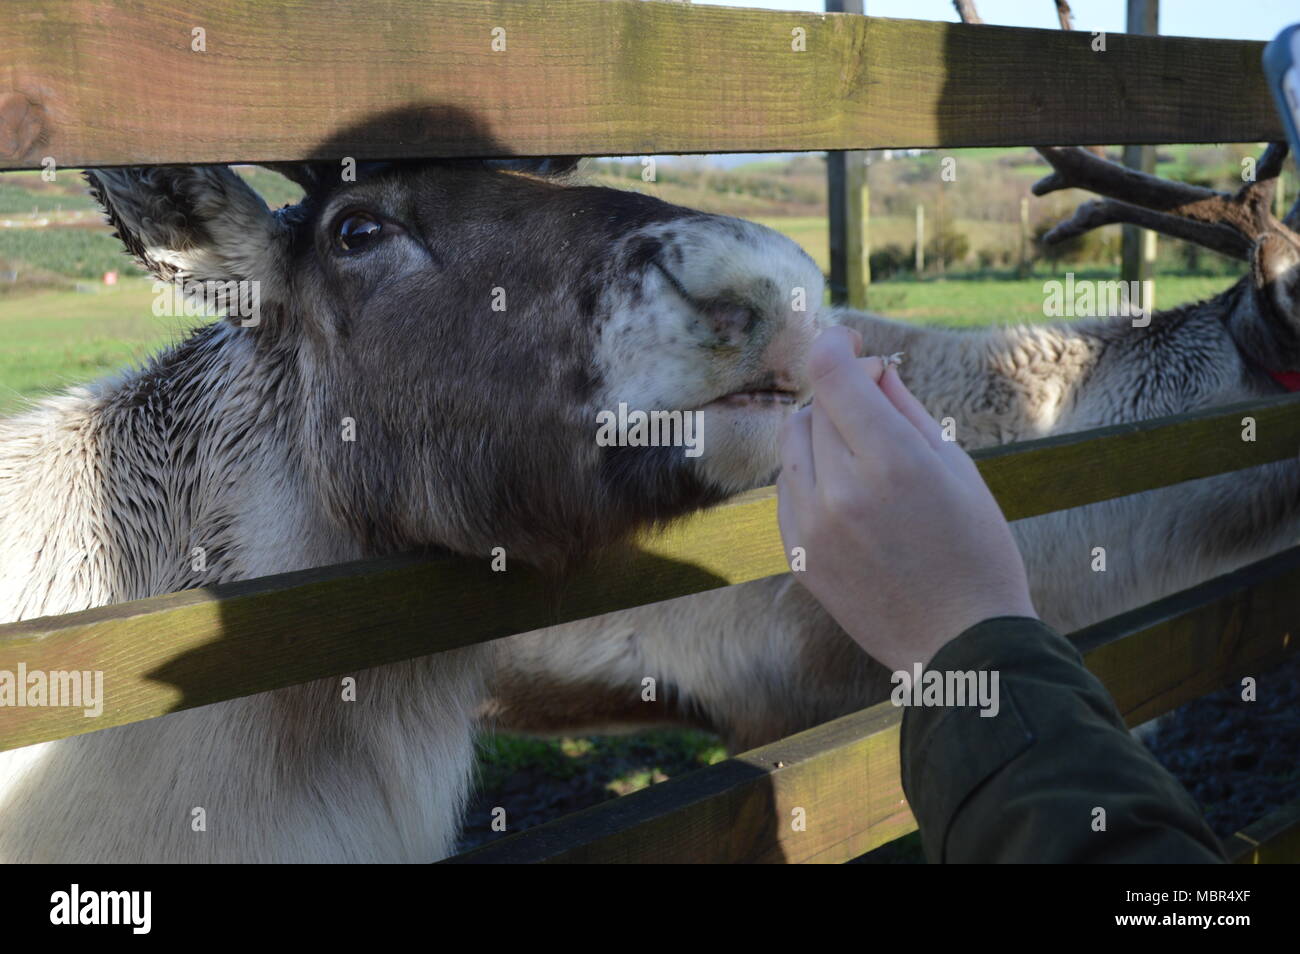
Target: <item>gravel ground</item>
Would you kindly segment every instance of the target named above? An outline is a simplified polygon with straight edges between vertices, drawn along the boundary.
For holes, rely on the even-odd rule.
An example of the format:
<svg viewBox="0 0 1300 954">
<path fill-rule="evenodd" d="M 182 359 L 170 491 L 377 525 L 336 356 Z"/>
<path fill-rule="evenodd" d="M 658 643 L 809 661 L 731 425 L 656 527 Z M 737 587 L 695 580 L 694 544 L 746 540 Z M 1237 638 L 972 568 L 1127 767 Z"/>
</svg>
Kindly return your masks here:
<svg viewBox="0 0 1300 954">
<path fill-rule="evenodd" d="M 1149 746 L 1156 756 L 1187 788 L 1202 807 L 1212 830 L 1225 838 L 1271 811 L 1300 799 L 1300 654 L 1295 654 L 1278 669 L 1258 675 L 1256 702 L 1242 702 L 1240 688 L 1226 689 L 1204 697 L 1176 711 L 1159 726 Z"/>
</svg>

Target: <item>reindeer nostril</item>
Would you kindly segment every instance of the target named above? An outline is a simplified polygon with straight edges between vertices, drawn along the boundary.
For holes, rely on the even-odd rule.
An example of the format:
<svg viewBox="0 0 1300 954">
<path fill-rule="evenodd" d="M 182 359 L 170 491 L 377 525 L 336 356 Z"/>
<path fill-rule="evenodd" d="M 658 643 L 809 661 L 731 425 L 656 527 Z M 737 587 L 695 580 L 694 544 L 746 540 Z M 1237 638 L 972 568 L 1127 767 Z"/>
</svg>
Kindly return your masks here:
<svg viewBox="0 0 1300 954">
<path fill-rule="evenodd" d="M 708 321 L 714 333 L 723 338 L 739 338 L 749 336 L 754 330 L 759 320 L 759 316 L 751 306 L 731 300 L 719 299 L 701 303 L 701 312 Z"/>
<path fill-rule="evenodd" d="M 752 306 L 735 297 L 698 298 L 688 292 L 681 281 L 656 257 L 650 263 L 661 273 L 671 286 L 706 322 L 711 333 L 725 341 L 738 342 L 753 333 L 760 321 L 760 315 Z"/>
</svg>

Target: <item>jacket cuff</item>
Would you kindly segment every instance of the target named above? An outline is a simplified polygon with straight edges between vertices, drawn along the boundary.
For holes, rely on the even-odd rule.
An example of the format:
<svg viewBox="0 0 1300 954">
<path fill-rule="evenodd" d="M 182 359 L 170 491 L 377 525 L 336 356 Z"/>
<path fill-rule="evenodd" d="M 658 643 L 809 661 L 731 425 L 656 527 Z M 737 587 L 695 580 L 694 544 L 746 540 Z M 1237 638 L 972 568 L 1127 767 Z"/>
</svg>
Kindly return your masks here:
<svg viewBox="0 0 1300 954">
<path fill-rule="evenodd" d="M 998 710 L 993 717 L 982 716 L 978 706 L 907 706 L 902 719 L 901 773 L 904 792 L 920 826 L 932 835 L 925 846 L 929 861 L 942 861 L 949 828 L 962 804 L 984 781 L 1034 744 L 1035 736 L 1016 703 L 1009 680 L 998 679 Z M 939 650 L 927 666 L 925 672 L 982 672 L 1007 670 L 1007 661 L 1021 655 L 1018 648 L 1032 646 L 1040 655 L 1047 641 L 1057 653 L 1071 656 L 1081 664 L 1081 658 L 1071 643 L 1038 619 L 1027 617 L 994 617 L 974 625 Z"/>
</svg>

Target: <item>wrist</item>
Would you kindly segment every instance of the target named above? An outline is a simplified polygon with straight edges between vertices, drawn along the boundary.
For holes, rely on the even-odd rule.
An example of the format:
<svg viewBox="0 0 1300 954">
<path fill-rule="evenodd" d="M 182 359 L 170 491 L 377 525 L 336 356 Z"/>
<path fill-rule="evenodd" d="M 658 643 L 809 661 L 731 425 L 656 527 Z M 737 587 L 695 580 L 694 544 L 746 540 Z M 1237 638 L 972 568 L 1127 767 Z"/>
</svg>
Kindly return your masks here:
<svg viewBox="0 0 1300 954">
<path fill-rule="evenodd" d="M 966 605 L 954 612 L 918 621 L 888 647 L 880 646 L 879 640 L 871 641 L 854 636 L 866 651 L 894 671 L 910 670 L 918 663 L 924 668 L 928 668 L 932 660 L 945 646 L 989 620 L 1001 618 L 1039 618 L 1031 602 L 1027 598 L 990 602 L 983 605 Z"/>
</svg>

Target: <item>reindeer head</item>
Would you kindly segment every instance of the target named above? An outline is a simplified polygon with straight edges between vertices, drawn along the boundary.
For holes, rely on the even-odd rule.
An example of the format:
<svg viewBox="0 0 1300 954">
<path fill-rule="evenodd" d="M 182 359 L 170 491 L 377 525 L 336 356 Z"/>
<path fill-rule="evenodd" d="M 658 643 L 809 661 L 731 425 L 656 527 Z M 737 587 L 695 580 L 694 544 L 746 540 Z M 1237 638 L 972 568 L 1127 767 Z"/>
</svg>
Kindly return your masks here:
<svg viewBox="0 0 1300 954">
<path fill-rule="evenodd" d="M 1244 358 L 1249 373 L 1262 382 L 1268 372 L 1280 379 L 1283 372 L 1300 372 L 1300 234 L 1300 199 L 1282 221 L 1271 214 L 1277 179 L 1287 154 L 1287 146 L 1273 143 L 1255 165 L 1255 177 L 1232 194 L 1162 179 L 1122 167 L 1078 147 L 1038 149 L 1056 171 L 1033 186 L 1037 196 L 1073 186 L 1107 197 L 1082 204 L 1071 218 L 1044 235 L 1045 243 L 1059 242 L 1107 224 L 1129 223 L 1185 240 L 1251 264 L 1250 273 L 1224 295 L 1223 325 Z"/>
<path fill-rule="evenodd" d="M 87 174 L 126 248 L 163 281 L 257 282 L 260 315 L 232 314 L 221 333 L 280 382 L 278 403 L 258 413 L 292 416 L 292 438 L 320 503 L 371 552 L 435 544 L 482 555 L 495 545 L 532 562 L 551 563 L 773 478 L 781 422 L 807 394 L 804 362 L 822 300 L 822 274 L 797 245 L 755 224 L 689 210 L 634 193 L 581 185 L 512 163 L 445 161 L 387 163 L 364 167 L 354 181 L 341 181 L 339 165 L 277 167 L 307 189 L 302 203 L 272 213 L 238 175 L 223 167 L 112 169 Z M 701 411 L 702 433 L 697 457 L 681 446 L 600 446 L 599 412 L 617 413 L 621 404 L 631 411 Z"/>
</svg>

